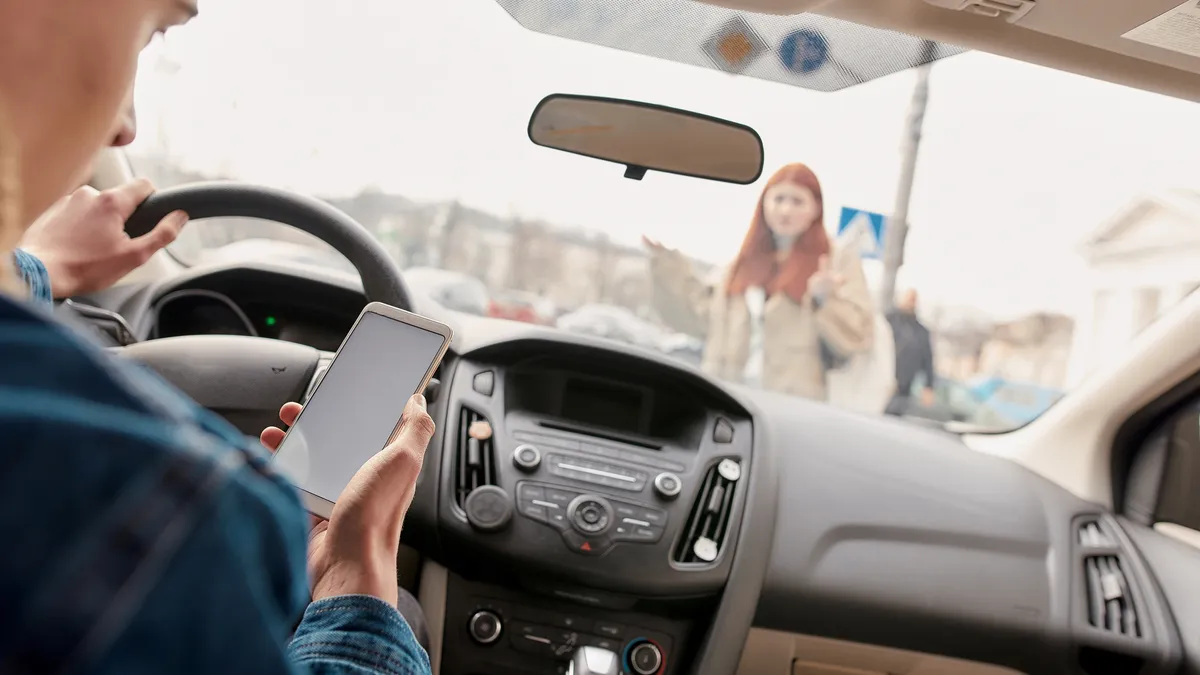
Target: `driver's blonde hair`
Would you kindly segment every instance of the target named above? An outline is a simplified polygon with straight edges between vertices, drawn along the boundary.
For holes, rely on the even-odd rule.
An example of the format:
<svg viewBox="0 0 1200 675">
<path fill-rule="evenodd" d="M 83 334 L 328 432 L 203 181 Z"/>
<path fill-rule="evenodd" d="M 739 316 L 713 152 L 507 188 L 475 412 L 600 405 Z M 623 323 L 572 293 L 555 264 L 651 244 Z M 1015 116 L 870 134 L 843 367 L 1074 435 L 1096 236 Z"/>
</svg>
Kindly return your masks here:
<svg viewBox="0 0 1200 675">
<path fill-rule="evenodd" d="M 0 293 L 17 296 L 25 294 L 25 289 L 16 273 L 13 255 L 23 233 L 21 225 L 20 190 L 18 179 L 18 150 L 16 140 L 5 114 L 3 102 L 0 99 Z"/>
</svg>

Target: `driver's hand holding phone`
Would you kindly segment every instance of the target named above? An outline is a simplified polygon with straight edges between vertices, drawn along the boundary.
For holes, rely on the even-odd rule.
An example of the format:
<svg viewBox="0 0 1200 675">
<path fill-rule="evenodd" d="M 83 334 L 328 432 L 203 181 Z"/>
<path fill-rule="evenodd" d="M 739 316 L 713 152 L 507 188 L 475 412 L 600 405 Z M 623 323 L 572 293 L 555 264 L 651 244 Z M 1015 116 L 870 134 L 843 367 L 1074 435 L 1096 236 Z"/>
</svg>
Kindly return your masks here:
<svg viewBox="0 0 1200 675">
<path fill-rule="evenodd" d="M 305 506 L 320 519 L 310 533 L 308 562 L 314 600 L 346 594 L 367 594 L 395 605 L 398 596 L 396 562 L 403 520 L 412 500 L 426 449 L 434 432 L 434 422 L 426 411 L 422 393 L 450 343 L 452 334 L 449 326 L 379 303 L 371 303 L 363 310 L 307 404 L 286 403 L 279 414 L 288 431 L 270 427 L 262 432 L 261 443 L 275 453 L 275 464 L 300 490 Z"/>
</svg>

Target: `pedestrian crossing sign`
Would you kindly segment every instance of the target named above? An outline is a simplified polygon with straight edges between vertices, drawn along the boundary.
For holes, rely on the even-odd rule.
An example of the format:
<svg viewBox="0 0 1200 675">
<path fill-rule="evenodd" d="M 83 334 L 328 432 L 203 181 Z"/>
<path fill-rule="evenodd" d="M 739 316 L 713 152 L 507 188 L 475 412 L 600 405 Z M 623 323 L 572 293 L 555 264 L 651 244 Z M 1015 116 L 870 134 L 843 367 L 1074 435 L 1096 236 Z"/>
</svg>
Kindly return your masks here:
<svg viewBox="0 0 1200 675">
<path fill-rule="evenodd" d="M 857 250 L 862 259 L 883 259 L 887 218 L 882 214 L 846 207 L 842 207 L 837 234 L 840 242 Z"/>
</svg>

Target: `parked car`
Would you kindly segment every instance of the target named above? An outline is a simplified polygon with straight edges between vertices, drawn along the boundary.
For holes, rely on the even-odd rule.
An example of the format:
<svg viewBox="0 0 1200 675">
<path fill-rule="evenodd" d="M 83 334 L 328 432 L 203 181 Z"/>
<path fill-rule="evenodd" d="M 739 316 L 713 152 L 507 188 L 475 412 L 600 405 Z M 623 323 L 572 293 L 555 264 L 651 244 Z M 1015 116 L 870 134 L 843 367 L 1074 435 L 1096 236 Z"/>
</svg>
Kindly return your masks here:
<svg viewBox="0 0 1200 675">
<path fill-rule="evenodd" d="M 404 269 L 404 279 L 413 292 L 420 293 L 432 299 L 448 309 L 480 316 L 487 316 L 489 309 L 490 297 L 486 286 L 481 280 L 463 273 L 436 268 L 424 267 Z"/>
<path fill-rule="evenodd" d="M 537 324 L 551 324 L 554 319 L 554 310 L 552 305 L 536 294 L 521 291 L 507 290 L 494 294 L 489 304 L 488 315 L 493 317 Z"/>
</svg>

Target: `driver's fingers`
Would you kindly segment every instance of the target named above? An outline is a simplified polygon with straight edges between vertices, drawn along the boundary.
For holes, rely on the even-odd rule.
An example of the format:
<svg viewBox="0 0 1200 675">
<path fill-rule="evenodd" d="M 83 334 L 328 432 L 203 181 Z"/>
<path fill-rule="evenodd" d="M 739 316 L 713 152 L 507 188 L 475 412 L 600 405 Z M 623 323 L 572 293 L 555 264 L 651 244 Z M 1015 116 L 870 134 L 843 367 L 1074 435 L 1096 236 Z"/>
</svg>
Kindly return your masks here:
<svg viewBox="0 0 1200 675">
<path fill-rule="evenodd" d="M 280 410 L 279 415 L 280 419 L 285 425 L 290 426 L 294 424 L 303 406 L 295 402 L 290 402 L 283 405 Z"/>
<path fill-rule="evenodd" d="M 147 234 L 132 240 L 127 253 L 133 263 L 139 265 L 147 260 L 155 253 L 175 241 L 183 227 L 187 223 L 189 218 L 187 213 L 183 211 L 176 211 L 169 214 L 159 222 L 157 226 Z"/>
<path fill-rule="evenodd" d="M 425 452 L 435 430 L 435 424 L 427 412 L 424 396 L 417 394 L 410 398 L 404 411 L 398 434 L 385 450 L 372 459 L 377 462 L 377 471 L 384 484 L 395 486 L 397 495 L 414 485 L 422 466 Z"/>
<path fill-rule="evenodd" d="M 273 453 L 277 451 L 284 437 L 285 433 L 283 430 L 276 427 L 267 427 L 260 435 L 260 442 L 266 449 Z"/>
<path fill-rule="evenodd" d="M 146 179 L 141 178 L 101 193 L 118 211 L 127 217 L 154 193 L 155 189 L 153 183 Z"/>
</svg>

